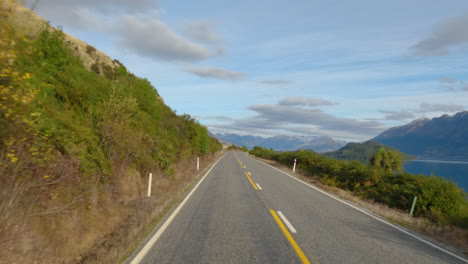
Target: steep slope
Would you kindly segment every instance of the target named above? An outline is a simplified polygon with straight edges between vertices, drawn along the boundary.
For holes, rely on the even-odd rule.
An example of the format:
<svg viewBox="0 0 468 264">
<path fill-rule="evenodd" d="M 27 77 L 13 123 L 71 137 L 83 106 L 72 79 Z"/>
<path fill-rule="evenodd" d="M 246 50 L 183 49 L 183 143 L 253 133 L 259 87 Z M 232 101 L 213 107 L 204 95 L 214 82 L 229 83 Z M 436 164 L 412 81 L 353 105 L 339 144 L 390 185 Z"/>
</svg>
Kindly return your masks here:
<svg viewBox="0 0 468 264">
<path fill-rule="evenodd" d="M 49 26 L 33 12 L 15 5 L 13 1 L 0 1 L 0 257 L 0 263 L 69 263 L 80 262 L 89 255 L 93 255 L 92 263 L 116 263 L 140 234 L 146 234 L 145 227 L 169 204 L 174 202 L 195 176 L 196 172 L 183 173 L 188 167 L 194 168 L 193 161 L 199 156 L 203 162 L 222 147 L 217 140 L 209 137 L 207 129 L 187 115 L 179 116 L 160 99 L 156 90 L 147 80 L 136 77 L 117 61 L 113 61 L 89 47 L 82 55 L 77 45 L 88 46 Z M 107 261 L 100 261 L 96 254 L 87 251 L 98 249 L 112 234 L 125 235 L 125 240 L 111 240 L 116 251 L 111 254 L 101 250 L 101 256 L 108 257 Z M 157 196 L 145 197 L 149 172 L 153 173 L 153 194 L 156 189 Z"/>
<path fill-rule="evenodd" d="M 106 69 L 110 68 L 114 69 L 119 66 L 119 63 L 100 51 L 91 46 L 87 43 L 68 34 L 64 33 L 64 39 L 68 44 L 71 51 L 75 56 L 79 57 L 85 67 L 89 70 L 93 69 L 96 71 L 104 72 Z M 17 32 L 32 38 L 37 38 L 44 28 L 44 26 L 47 22 L 46 20 L 39 16 L 33 11 L 20 5 L 10 4 L 5 1 L 1 1 L 4 3 L 0 3 L 2 9 L 7 10 L 11 14 L 8 18 L 9 23 L 14 27 Z"/>
<path fill-rule="evenodd" d="M 311 149 L 317 152 L 321 152 L 332 151 L 344 146 L 345 142 L 326 136 L 315 137 L 305 136 L 275 136 L 266 138 L 259 136 L 228 134 L 216 134 L 217 138 L 223 141 L 230 142 L 238 146 L 245 146 L 251 150 L 254 146 L 260 146 L 266 148 L 272 148 L 276 150 L 283 151 L 306 149 Z"/>
<path fill-rule="evenodd" d="M 323 155 L 330 158 L 341 160 L 357 160 L 367 164 L 373 155 L 381 148 L 382 148 L 394 151 L 400 154 L 401 158 L 404 160 L 412 159 L 412 157 L 400 151 L 399 150 L 371 140 L 361 143 L 349 143 L 344 147 L 336 151 L 325 153 Z"/>
<path fill-rule="evenodd" d="M 378 142 L 397 148 L 406 153 L 420 157 L 435 158 L 468 159 L 468 111 L 463 111 L 452 116 L 446 115 L 437 118 L 429 119 L 416 120 L 406 125 L 389 129 L 373 139 Z"/>
</svg>

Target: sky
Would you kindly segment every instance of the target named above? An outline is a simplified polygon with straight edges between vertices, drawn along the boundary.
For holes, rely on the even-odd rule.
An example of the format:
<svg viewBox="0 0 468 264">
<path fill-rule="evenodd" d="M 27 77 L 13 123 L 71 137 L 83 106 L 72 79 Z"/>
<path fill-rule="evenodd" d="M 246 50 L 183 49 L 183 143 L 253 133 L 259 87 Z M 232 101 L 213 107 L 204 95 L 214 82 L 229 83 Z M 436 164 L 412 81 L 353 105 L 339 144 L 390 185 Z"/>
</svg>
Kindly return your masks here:
<svg viewBox="0 0 468 264">
<path fill-rule="evenodd" d="M 328 136 L 347 141 L 364 141 L 376 136 L 390 127 L 403 125 L 419 118 L 430 118 L 468 110 L 468 1 L 464 0 L 394 0 L 390 1 L 370 0 L 347 1 L 313 0 L 281 0 L 231 1 L 209 0 L 185 1 L 169 0 L 28 0 L 25 4 L 54 25 L 62 27 L 65 32 L 81 39 L 124 64 L 128 70 L 151 82 L 167 104 L 179 114 L 190 114 L 214 133 L 230 133 L 265 136 L 286 135 Z"/>
</svg>

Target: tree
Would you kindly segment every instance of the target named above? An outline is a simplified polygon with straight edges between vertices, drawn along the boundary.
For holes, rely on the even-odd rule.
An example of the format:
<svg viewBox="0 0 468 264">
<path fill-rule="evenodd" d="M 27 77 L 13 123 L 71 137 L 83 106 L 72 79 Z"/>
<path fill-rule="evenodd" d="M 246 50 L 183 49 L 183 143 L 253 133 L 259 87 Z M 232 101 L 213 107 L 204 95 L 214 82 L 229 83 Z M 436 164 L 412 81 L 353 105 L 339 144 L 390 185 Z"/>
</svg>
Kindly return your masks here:
<svg viewBox="0 0 468 264">
<path fill-rule="evenodd" d="M 385 148 L 380 148 L 374 155 L 370 160 L 370 163 L 372 166 L 381 168 L 388 172 L 401 172 L 403 169 L 402 162 L 401 158 L 399 154 L 393 151 L 384 149 Z"/>
</svg>

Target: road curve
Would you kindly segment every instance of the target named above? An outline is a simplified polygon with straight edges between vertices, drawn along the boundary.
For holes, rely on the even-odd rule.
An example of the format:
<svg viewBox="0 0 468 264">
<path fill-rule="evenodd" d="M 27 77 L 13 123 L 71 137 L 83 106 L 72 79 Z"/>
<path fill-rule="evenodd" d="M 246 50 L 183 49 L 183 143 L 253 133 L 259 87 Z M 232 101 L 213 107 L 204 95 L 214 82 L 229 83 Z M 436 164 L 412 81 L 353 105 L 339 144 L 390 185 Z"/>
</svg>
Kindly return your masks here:
<svg viewBox="0 0 468 264">
<path fill-rule="evenodd" d="M 468 263 L 467 259 L 449 252 L 444 252 L 368 215 L 302 183 L 267 165 L 239 152 L 228 152 L 213 167 L 176 210 L 174 214 L 159 225 L 147 241 L 153 240 L 146 247 L 142 245 L 125 263 L 360 263 Z"/>
</svg>

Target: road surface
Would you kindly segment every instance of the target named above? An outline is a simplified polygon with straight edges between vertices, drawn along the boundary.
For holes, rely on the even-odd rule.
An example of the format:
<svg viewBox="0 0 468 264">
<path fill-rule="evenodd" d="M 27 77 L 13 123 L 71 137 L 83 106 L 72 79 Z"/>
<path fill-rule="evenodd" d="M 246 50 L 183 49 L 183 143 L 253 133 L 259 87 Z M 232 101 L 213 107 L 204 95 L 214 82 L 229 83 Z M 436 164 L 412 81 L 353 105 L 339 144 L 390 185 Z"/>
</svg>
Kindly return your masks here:
<svg viewBox="0 0 468 264">
<path fill-rule="evenodd" d="M 378 218 L 351 206 L 322 192 L 240 152 L 229 152 L 223 156 L 171 214 L 127 261 L 127 263 L 296 263 L 347 263 L 412 263 L 433 264 L 448 263 L 468 263 L 464 257 L 447 251 L 431 242 L 428 243 Z"/>
</svg>

